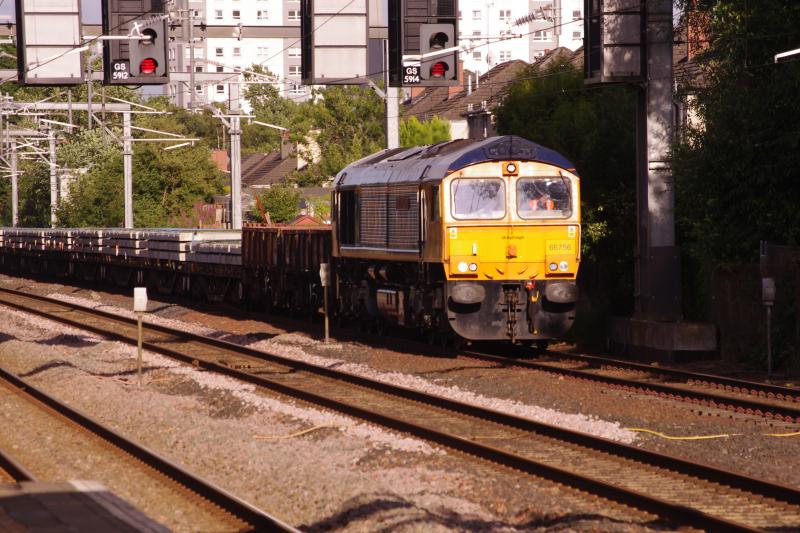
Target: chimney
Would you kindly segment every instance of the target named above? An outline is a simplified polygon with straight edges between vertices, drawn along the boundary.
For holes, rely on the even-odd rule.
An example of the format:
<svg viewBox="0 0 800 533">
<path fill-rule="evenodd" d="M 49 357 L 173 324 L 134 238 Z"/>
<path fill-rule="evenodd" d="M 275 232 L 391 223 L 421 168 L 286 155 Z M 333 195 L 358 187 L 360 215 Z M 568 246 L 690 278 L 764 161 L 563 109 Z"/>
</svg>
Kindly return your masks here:
<svg viewBox="0 0 800 533">
<path fill-rule="evenodd" d="M 293 147 L 291 142 L 289 138 L 289 132 L 283 131 L 282 130 L 281 135 L 280 160 L 285 160 L 291 157 L 293 151 Z"/>
<path fill-rule="evenodd" d="M 459 59 L 458 66 L 458 85 L 448 87 L 448 100 L 464 90 L 464 61 Z"/>
</svg>

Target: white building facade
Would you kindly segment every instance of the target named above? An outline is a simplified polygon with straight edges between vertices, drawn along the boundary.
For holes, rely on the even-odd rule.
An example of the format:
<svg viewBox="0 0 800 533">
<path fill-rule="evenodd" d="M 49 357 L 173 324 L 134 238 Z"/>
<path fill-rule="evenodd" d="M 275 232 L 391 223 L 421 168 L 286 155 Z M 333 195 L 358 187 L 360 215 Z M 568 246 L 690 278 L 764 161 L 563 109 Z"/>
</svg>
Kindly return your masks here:
<svg viewBox="0 0 800 533">
<path fill-rule="evenodd" d="M 583 0 L 459 0 L 459 43 L 468 50 L 461 54 L 465 69 L 482 74 L 498 64 L 512 60 L 533 61 L 547 52 L 560 46 L 575 50 L 583 45 Z"/>
<path fill-rule="evenodd" d="M 307 98 L 310 93 L 300 82 L 301 73 L 300 34 L 300 0 L 183 0 L 181 10 L 175 14 L 183 19 L 184 36 L 188 30 L 187 12 L 191 14 L 194 25 L 194 61 L 193 66 L 187 38 L 178 39 L 172 44 L 170 54 L 171 70 L 185 72 L 208 72 L 230 74 L 230 77 L 214 82 L 195 82 L 195 105 L 199 107 L 212 102 L 229 102 L 229 82 L 239 81 L 239 72 L 258 65 L 275 76 L 275 86 L 284 96 L 299 100 Z M 179 106 L 188 107 L 191 99 L 189 84 L 171 83 L 168 89 L 171 101 Z"/>
</svg>

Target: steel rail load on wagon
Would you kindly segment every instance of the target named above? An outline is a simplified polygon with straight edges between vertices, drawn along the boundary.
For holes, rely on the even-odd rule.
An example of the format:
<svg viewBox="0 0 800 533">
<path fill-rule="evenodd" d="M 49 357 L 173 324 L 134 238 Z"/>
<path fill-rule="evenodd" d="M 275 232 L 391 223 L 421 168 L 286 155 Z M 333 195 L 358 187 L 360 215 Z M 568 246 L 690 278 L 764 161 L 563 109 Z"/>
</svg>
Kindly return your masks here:
<svg viewBox="0 0 800 533">
<path fill-rule="evenodd" d="M 213 230 L 33 229 L 6 228 L 0 231 L 0 265 L 2 269 L 112 283 L 118 286 L 147 285 L 163 293 L 180 293 L 208 299 L 259 302 L 297 312 L 316 313 L 322 302 L 319 264 L 333 264 L 334 313 L 341 319 L 353 319 L 380 327 L 390 324 L 419 329 L 436 338 L 545 343 L 564 334 L 572 323 L 577 295 L 575 280 L 580 260 L 579 180 L 571 163 L 554 151 L 513 135 L 479 141 L 458 140 L 425 147 L 381 151 L 346 167 L 337 175 L 332 200 L 332 225 L 312 227 L 245 226 L 241 232 Z"/>
</svg>

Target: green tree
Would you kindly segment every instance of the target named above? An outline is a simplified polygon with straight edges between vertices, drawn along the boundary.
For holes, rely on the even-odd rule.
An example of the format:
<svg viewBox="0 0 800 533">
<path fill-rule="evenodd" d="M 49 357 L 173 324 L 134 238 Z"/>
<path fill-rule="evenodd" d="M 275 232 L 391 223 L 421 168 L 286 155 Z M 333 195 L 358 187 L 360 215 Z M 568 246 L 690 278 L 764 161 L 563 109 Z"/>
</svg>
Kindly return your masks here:
<svg viewBox="0 0 800 533">
<path fill-rule="evenodd" d="M 321 148 L 321 160 L 297 177 L 298 185 L 307 186 L 319 184 L 325 179 L 334 175 L 350 163 L 382 149 L 385 145 L 384 124 L 384 103 L 371 89 L 355 86 L 333 86 L 318 91 L 313 101 L 305 103 L 298 117 L 297 121 L 307 127 L 313 139 Z M 300 142 L 308 142 L 305 137 Z"/>
<path fill-rule="evenodd" d="M 774 53 L 796 48 L 800 39 L 800 3 L 788 0 L 758 3 L 741 0 L 708 0 L 701 3 L 708 16 L 708 49 L 697 60 L 701 67 L 703 86 L 694 92 L 697 121 L 688 127 L 674 151 L 673 164 L 676 181 L 679 231 L 690 259 L 703 271 L 725 262 L 749 262 L 755 260 L 760 240 L 800 245 L 800 213 L 794 200 L 800 198 L 800 108 L 800 61 L 774 65 Z"/>
<path fill-rule="evenodd" d="M 137 227 L 169 226 L 187 220 L 186 216 L 197 202 L 210 201 L 213 195 L 222 193 L 224 188 L 222 175 L 211 162 L 207 145 L 201 141 L 195 146 L 166 151 L 164 143 L 137 142 L 134 147 L 133 164 L 134 222 Z M 66 162 L 83 160 L 93 162 L 80 172 L 71 187 L 69 201 L 65 202 L 59 212 L 60 225 L 77 226 L 121 226 L 124 216 L 122 153 L 116 145 L 103 145 L 97 131 L 79 134 L 59 150 Z M 208 126 L 208 121 L 183 121 L 181 112 L 168 105 L 165 99 L 151 99 L 147 104 L 163 110 L 176 112 L 172 114 L 137 116 L 136 124 L 145 128 L 191 135 L 190 127 L 202 130 Z M 143 134 L 141 138 L 146 138 L 154 134 Z"/>
<path fill-rule="evenodd" d="M 421 146 L 435 144 L 441 142 L 451 140 L 449 123 L 435 115 L 431 120 L 420 123 L 416 117 L 413 116 L 406 120 L 401 121 L 399 129 L 400 139 L 400 145 L 404 147 Z"/>
<path fill-rule="evenodd" d="M 19 189 L 19 225 L 25 227 L 50 227 L 50 190 L 49 167 L 40 161 L 27 160 L 18 165 L 21 172 L 18 183 Z"/>
<path fill-rule="evenodd" d="M 258 195 L 265 212 L 269 213 L 270 220 L 274 223 L 282 223 L 290 221 L 299 214 L 299 205 L 301 196 L 299 190 L 289 185 L 275 185 Z M 262 221 L 262 216 L 256 204 L 249 214 L 252 220 Z"/>
<path fill-rule="evenodd" d="M 245 96 L 248 101 L 257 120 L 293 131 L 297 129 L 301 105 L 289 98 L 284 97 L 275 85 L 265 83 L 248 85 L 245 91 Z M 244 153 L 267 152 L 280 147 L 281 137 L 279 130 L 256 124 L 244 124 L 242 128 L 242 148 Z M 269 78 L 275 76 L 260 65 L 254 65 L 248 70 Z M 256 81 L 266 79 L 250 73 L 245 73 L 245 78 L 249 81 Z"/>
</svg>

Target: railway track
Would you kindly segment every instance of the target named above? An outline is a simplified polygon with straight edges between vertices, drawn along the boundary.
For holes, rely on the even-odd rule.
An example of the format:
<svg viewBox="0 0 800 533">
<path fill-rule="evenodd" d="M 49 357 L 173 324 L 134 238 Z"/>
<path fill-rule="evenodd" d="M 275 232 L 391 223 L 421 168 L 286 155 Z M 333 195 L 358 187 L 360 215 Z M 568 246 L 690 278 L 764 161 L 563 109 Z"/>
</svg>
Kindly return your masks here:
<svg viewBox="0 0 800 533">
<path fill-rule="evenodd" d="M 628 507 L 637 516 L 659 517 L 676 524 L 712 530 L 750 530 L 800 527 L 800 493 L 797 489 L 552 426 L 503 413 L 338 371 L 157 325 L 146 324 L 144 348 L 208 370 L 251 383 L 269 391 L 312 403 L 435 443 L 484 460 L 586 491 Z M 135 320 L 100 311 L 5 289 L 0 291 L 0 303 L 131 344 L 135 343 Z"/>
<path fill-rule="evenodd" d="M 12 456 L 3 450 L 0 450 L 0 483 L 6 483 L 32 481 L 36 481 L 35 476 L 18 461 Z"/>
<path fill-rule="evenodd" d="M 482 352 L 469 350 L 461 353 L 462 357 L 505 366 L 511 366 L 554 374 L 579 380 L 605 384 L 611 387 L 640 392 L 657 396 L 755 416 L 761 416 L 786 422 L 800 422 L 800 389 L 786 387 L 670 368 L 659 367 L 595 356 L 566 354 L 550 351 L 545 354 L 553 359 L 535 361 L 504 357 Z M 623 377 L 620 373 L 634 374 L 630 377 Z"/>
<path fill-rule="evenodd" d="M 287 531 L 296 532 L 297 530 L 233 495 L 218 486 L 191 473 L 175 463 L 166 459 L 49 395 L 14 374 L 0 368 L 0 391 L 6 390 L 4 402 L 13 402 L 15 416 L 24 417 L 26 406 L 45 413 L 39 414 L 49 419 L 47 428 L 58 428 L 50 453 L 57 458 L 63 451 L 62 446 L 73 444 L 66 438 L 67 445 L 58 440 L 65 428 L 71 428 L 88 437 L 79 443 L 82 451 L 90 456 L 110 451 L 128 466 L 133 465 L 144 471 L 142 476 L 151 481 L 140 487 L 141 491 L 155 490 L 169 494 L 176 502 L 180 502 L 190 510 L 189 514 L 201 512 L 208 524 L 208 516 L 212 516 L 211 521 L 219 530 L 234 531 Z M 34 476 L 10 456 L 0 453 L 0 468 L 16 481 L 34 481 Z M 28 451 L 32 456 L 38 453 Z"/>
</svg>

